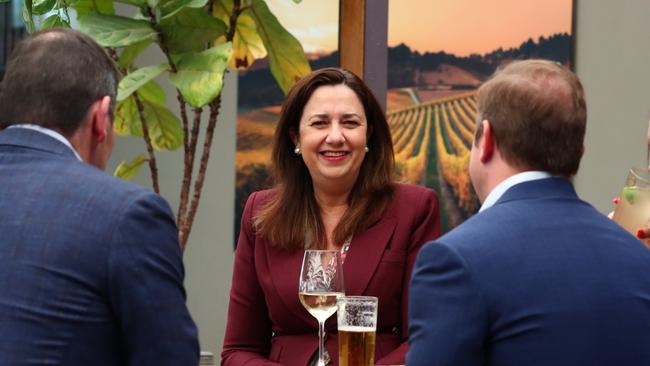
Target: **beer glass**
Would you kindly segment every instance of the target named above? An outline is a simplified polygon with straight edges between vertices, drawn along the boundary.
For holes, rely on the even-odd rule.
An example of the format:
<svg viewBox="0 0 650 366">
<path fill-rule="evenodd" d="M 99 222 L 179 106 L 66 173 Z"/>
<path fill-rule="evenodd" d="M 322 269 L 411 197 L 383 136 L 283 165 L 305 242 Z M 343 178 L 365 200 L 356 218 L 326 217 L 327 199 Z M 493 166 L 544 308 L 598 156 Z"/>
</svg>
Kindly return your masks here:
<svg viewBox="0 0 650 366">
<path fill-rule="evenodd" d="M 339 366 L 374 366 L 375 346 L 378 304 L 378 298 L 374 297 L 360 296 L 344 296 L 337 300 L 338 339 L 339 345 Z"/>
<path fill-rule="evenodd" d="M 299 284 L 299 299 L 308 312 L 317 319 L 319 326 L 319 351 L 318 366 L 325 366 L 324 351 L 324 323 L 337 309 L 337 298 L 344 295 L 343 273 L 341 259 L 339 250 L 305 250 L 302 266 Z"/>
<path fill-rule="evenodd" d="M 623 189 L 613 215 L 613 220 L 634 235 L 640 228 L 646 228 L 650 219 L 650 180 L 648 169 L 637 169 L 633 168 L 629 172 L 626 183 Z"/>
</svg>

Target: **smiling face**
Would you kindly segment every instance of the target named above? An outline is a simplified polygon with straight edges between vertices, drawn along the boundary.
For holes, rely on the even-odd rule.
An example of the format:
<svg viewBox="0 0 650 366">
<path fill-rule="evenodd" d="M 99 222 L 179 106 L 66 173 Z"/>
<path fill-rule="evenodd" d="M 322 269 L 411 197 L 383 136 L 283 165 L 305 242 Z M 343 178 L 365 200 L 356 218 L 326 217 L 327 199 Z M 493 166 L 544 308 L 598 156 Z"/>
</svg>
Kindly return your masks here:
<svg viewBox="0 0 650 366">
<path fill-rule="evenodd" d="M 299 135 L 294 140 L 299 145 L 303 159 L 310 173 L 315 189 L 338 190 L 350 190 L 356 180 L 366 153 L 365 149 L 367 141 L 367 122 L 365 112 L 362 104 L 353 90 L 343 84 L 322 86 L 316 89 L 304 108 L 299 125 Z"/>
</svg>

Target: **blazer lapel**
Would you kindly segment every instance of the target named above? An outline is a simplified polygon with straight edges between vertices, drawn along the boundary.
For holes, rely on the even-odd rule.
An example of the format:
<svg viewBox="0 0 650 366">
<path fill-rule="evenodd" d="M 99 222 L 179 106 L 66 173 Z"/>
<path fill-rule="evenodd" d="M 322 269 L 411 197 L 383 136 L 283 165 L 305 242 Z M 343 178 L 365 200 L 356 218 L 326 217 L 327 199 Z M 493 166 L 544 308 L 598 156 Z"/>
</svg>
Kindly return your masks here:
<svg viewBox="0 0 650 366">
<path fill-rule="evenodd" d="M 364 292 L 378 266 L 384 252 L 393 234 L 397 221 L 395 217 L 384 217 L 365 231 L 353 237 L 343 266 L 345 293 L 349 295 L 359 295 Z M 313 322 L 311 315 L 301 306 L 295 306 L 298 296 L 298 286 L 301 267 L 304 254 L 304 250 L 292 251 L 281 250 L 268 245 L 266 259 L 269 266 L 269 275 L 274 287 L 285 307 L 290 310 L 298 317 L 308 322 Z M 295 298 L 285 298 L 282 294 L 295 294 Z M 336 321 L 334 315 L 327 322 Z"/>
<path fill-rule="evenodd" d="M 395 228 L 397 221 L 395 217 L 383 217 L 380 221 L 365 231 L 353 237 L 343 266 L 344 272 L 344 281 L 346 294 L 351 295 L 359 295 L 363 294 L 378 266 L 387 245 L 391 238 Z"/>
<path fill-rule="evenodd" d="M 298 299 L 299 280 L 302 261 L 304 254 L 304 250 L 290 251 L 278 249 L 272 246 L 268 245 L 267 258 L 266 258 L 269 268 L 269 276 L 279 296 L 285 307 L 291 310 L 299 317 L 311 322 L 313 319 L 310 314 L 303 308 Z M 295 298 L 287 298 L 282 294 L 294 294 Z M 300 307 L 295 306 L 297 300 Z"/>
</svg>

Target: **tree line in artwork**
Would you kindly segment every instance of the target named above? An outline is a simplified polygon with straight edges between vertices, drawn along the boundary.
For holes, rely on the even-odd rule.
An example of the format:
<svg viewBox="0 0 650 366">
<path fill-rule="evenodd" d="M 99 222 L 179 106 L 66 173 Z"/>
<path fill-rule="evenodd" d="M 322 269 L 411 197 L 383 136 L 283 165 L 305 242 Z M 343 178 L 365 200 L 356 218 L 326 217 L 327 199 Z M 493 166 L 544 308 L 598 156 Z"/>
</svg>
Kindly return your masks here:
<svg viewBox="0 0 650 366">
<path fill-rule="evenodd" d="M 395 148 L 397 180 L 432 187 L 439 193 L 443 231 L 447 231 L 461 223 L 477 211 L 479 204 L 472 187 L 467 170 L 476 121 L 476 88 L 502 64 L 515 59 L 544 58 L 571 65 L 572 36 L 563 33 L 524 41 L 520 46 L 507 49 L 500 48 L 483 55 L 474 54 L 466 57 L 459 57 L 443 51 L 420 53 L 403 44 L 389 48 L 387 114 Z M 238 141 L 236 163 L 236 218 L 240 217 L 246 199 L 251 192 L 270 186 L 272 182 L 268 170 L 273 132 L 278 118 L 283 95 L 272 82 L 264 64 L 261 63 L 240 76 L 239 92 L 240 104 L 237 133 Z M 313 69 L 338 65 L 338 53 L 334 52 L 326 56 L 311 57 L 310 64 Z"/>
</svg>

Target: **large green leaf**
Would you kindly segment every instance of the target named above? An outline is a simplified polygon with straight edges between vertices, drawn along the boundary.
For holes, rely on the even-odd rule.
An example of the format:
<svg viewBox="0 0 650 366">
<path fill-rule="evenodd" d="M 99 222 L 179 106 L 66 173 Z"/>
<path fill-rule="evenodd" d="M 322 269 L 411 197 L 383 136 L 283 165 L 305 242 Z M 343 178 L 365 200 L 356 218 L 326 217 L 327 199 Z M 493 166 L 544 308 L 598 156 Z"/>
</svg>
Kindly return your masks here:
<svg viewBox="0 0 650 366">
<path fill-rule="evenodd" d="M 143 100 L 151 104 L 165 106 L 166 104 L 166 95 L 164 91 L 156 82 L 152 80 L 141 87 L 137 91 L 138 96 Z"/>
<path fill-rule="evenodd" d="M 182 144 L 183 138 L 183 133 L 180 121 L 166 106 L 150 102 L 149 100 L 140 96 L 141 101 L 144 109 L 144 114 L 153 147 L 158 150 L 173 150 L 177 148 Z M 115 120 L 115 130 L 118 135 L 130 135 L 142 137 L 143 133 L 136 101 L 133 94 L 117 105 Z M 139 91 L 135 92 L 140 95 Z"/>
<path fill-rule="evenodd" d="M 201 8 L 206 5 L 208 0 L 161 0 L 160 2 L 161 20 L 171 17 L 181 10 L 185 8 Z"/>
<path fill-rule="evenodd" d="M 146 5 L 154 11 L 157 12 L 159 11 L 160 0 L 146 0 Z M 158 19 L 160 14 L 159 14 L 155 17 Z"/>
<path fill-rule="evenodd" d="M 26 29 L 29 33 L 31 33 L 35 31 L 35 27 L 32 14 L 32 1 L 30 0 L 24 0 L 23 3 L 23 9 L 22 16 L 23 14 L 23 19 Z"/>
<path fill-rule="evenodd" d="M 133 95 L 118 103 L 117 103 L 115 112 L 114 125 L 114 130 L 117 135 L 124 136 L 133 135 L 138 136 L 138 130 L 139 132 L 139 136 L 142 136 L 142 132 L 137 106 Z"/>
<path fill-rule="evenodd" d="M 118 62 L 118 66 L 123 69 L 128 69 L 139 54 L 153 42 L 150 40 L 145 40 L 145 41 L 133 44 L 122 49 L 122 51 L 120 54 Z"/>
<path fill-rule="evenodd" d="M 142 7 L 146 5 L 148 1 L 144 0 L 113 0 L 116 2 L 132 5 L 139 7 Z"/>
<path fill-rule="evenodd" d="M 261 59 L 268 55 L 262 39 L 259 34 L 254 20 L 249 11 L 245 11 L 238 17 L 236 29 L 233 41 L 233 57 L 229 66 L 233 69 L 241 70 L 248 69 L 256 59 Z"/>
<path fill-rule="evenodd" d="M 157 35 L 155 30 L 150 26 L 148 22 L 141 20 L 137 20 L 119 16 L 101 14 L 93 12 L 79 18 L 79 27 L 81 31 L 91 36 L 101 45 L 105 47 L 123 47 L 138 43 L 147 40 L 155 39 Z"/>
<path fill-rule="evenodd" d="M 264 1 L 260 0 L 253 0 L 253 6 L 250 11 L 256 23 L 257 28 L 268 54 L 270 68 L 272 73 L 282 90 L 286 94 L 297 80 L 311 71 L 310 66 L 306 58 L 302 47 L 298 40 L 294 37 L 279 23 L 277 19 L 270 11 Z"/>
<path fill-rule="evenodd" d="M 218 37 L 226 33 L 226 26 L 223 21 L 210 15 L 201 9 L 186 8 L 177 13 L 175 16 L 162 20 L 160 24 L 165 44 L 171 53 L 181 53 L 204 50 L 209 42 L 213 41 Z"/>
<path fill-rule="evenodd" d="M 160 64 L 141 68 L 126 75 L 120 82 L 118 86 L 118 92 L 116 100 L 119 102 L 124 100 L 139 88 L 169 69 L 168 63 L 162 63 Z"/>
<path fill-rule="evenodd" d="M 50 16 L 44 20 L 41 26 L 41 29 L 60 28 L 70 28 L 70 26 L 67 22 L 67 21 L 61 18 L 58 14 L 55 14 Z"/>
<path fill-rule="evenodd" d="M 76 0 L 68 2 L 71 7 L 76 11 L 78 17 L 82 17 L 87 14 L 94 12 L 111 15 L 115 13 L 112 0 Z"/>
<path fill-rule="evenodd" d="M 47 13 L 53 10 L 57 2 L 57 0 L 35 0 L 33 1 L 32 2 L 32 14 L 37 15 L 42 15 Z"/>
<path fill-rule="evenodd" d="M 229 42 L 199 53 L 190 53 L 178 55 L 173 55 L 172 57 L 177 66 L 177 74 L 171 74 L 169 79 L 171 83 L 179 89 L 183 97 L 191 106 L 196 108 L 205 106 L 217 97 L 221 91 L 223 84 L 223 76 L 229 60 L 232 54 L 232 44 Z"/>
<path fill-rule="evenodd" d="M 132 161 L 128 162 L 124 160 L 118 165 L 114 173 L 114 176 L 126 180 L 130 180 L 137 176 L 142 166 L 148 159 L 142 154 L 141 155 L 136 156 Z"/>
<path fill-rule="evenodd" d="M 237 19 L 236 28 L 233 39 L 233 56 L 230 61 L 229 66 L 231 69 L 244 70 L 251 66 L 256 59 L 264 58 L 267 54 L 263 41 L 259 34 L 254 20 L 249 9 L 239 14 Z M 227 6 L 232 6 L 232 1 L 224 1 L 221 6 L 216 12 L 221 13 L 226 13 L 223 15 L 219 14 L 218 16 L 230 16 L 231 10 Z"/>
<path fill-rule="evenodd" d="M 183 142 L 183 132 L 180 121 L 177 116 L 164 106 L 152 104 L 143 99 L 145 110 L 145 116 L 153 147 L 159 150 L 174 150 L 181 146 Z"/>
</svg>

